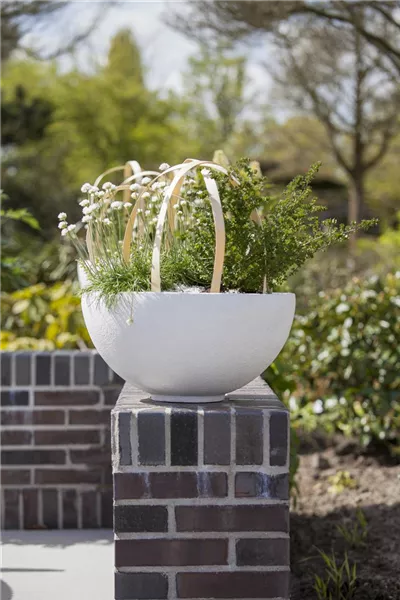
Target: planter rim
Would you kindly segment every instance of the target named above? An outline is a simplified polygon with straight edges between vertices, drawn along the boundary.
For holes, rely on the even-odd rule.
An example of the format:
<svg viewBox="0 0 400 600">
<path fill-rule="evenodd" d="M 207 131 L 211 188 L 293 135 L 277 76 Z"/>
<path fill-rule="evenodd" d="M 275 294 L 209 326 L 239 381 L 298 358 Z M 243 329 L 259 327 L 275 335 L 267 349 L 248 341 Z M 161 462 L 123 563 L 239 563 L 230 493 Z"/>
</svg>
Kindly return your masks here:
<svg viewBox="0 0 400 600">
<path fill-rule="evenodd" d="M 207 297 L 258 297 L 295 296 L 295 293 L 291 292 L 254 293 L 247 293 L 225 292 L 214 293 L 208 292 L 193 292 L 171 291 L 160 292 L 144 291 L 131 291 L 129 292 L 119 292 L 116 296 L 148 295 L 159 297 L 166 296 L 193 296 L 200 297 L 198 296 Z M 82 293 L 87 296 L 93 295 L 94 296 L 98 296 L 101 292 L 95 291 L 86 292 L 83 288 Z"/>
</svg>

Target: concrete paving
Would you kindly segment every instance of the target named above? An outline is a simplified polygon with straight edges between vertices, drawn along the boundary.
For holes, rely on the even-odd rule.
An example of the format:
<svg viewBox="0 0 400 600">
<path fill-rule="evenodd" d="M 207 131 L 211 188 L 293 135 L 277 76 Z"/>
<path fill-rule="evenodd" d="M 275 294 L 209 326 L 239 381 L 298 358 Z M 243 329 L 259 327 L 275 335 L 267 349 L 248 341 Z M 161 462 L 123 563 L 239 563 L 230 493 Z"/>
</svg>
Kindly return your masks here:
<svg viewBox="0 0 400 600">
<path fill-rule="evenodd" d="M 6 531 L 2 533 L 1 587 L 0 596 L 1 600 L 113 600 L 113 535 L 111 530 L 83 530 L 41 531 Z"/>
</svg>

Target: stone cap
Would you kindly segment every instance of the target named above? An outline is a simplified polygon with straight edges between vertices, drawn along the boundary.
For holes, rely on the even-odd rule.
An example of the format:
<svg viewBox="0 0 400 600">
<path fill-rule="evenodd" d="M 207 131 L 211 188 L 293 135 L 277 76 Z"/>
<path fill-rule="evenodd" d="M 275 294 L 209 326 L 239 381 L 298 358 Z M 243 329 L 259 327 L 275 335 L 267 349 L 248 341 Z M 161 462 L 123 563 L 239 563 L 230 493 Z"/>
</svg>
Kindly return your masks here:
<svg viewBox="0 0 400 600">
<path fill-rule="evenodd" d="M 121 392 L 112 413 L 132 409 L 162 407 L 166 408 L 170 407 L 183 408 L 187 410 L 194 410 L 198 407 L 209 410 L 229 410 L 232 406 L 254 408 L 260 408 L 270 410 L 288 411 L 287 407 L 278 399 L 276 395 L 264 380 L 260 376 L 247 385 L 231 393 L 226 395 L 226 400 L 221 402 L 200 404 L 180 403 L 166 403 L 156 402 L 146 393 L 130 384 L 125 384 Z"/>
</svg>

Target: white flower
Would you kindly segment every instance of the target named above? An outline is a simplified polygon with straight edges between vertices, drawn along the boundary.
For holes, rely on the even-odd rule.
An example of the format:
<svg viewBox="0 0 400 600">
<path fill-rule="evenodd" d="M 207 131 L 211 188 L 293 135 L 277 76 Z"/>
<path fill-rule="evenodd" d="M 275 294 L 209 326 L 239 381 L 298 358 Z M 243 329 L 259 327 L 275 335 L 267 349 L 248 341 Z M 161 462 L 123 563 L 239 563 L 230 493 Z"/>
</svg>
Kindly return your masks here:
<svg viewBox="0 0 400 600">
<path fill-rule="evenodd" d="M 85 207 L 89 205 L 90 203 L 88 199 L 84 199 L 79 202 L 79 204 L 80 206 Z"/>
<path fill-rule="evenodd" d="M 68 232 L 74 231 L 76 228 L 76 224 L 72 224 L 67 227 Z"/>
<path fill-rule="evenodd" d="M 150 197 L 150 193 L 148 192 L 144 192 L 141 197 L 144 199 L 146 199 Z"/>
<path fill-rule="evenodd" d="M 164 171 L 168 169 L 171 166 L 167 163 L 163 163 L 159 166 L 159 170 L 162 171 Z"/>
<path fill-rule="evenodd" d="M 154 217 L 151 222 L 153 225 L 156 225 L 158 221 L 158 218 L 156 217 Z"/>
<path fill-rule="evenodd" d="M 92 220 L 92 216 L 90 215 L 86 215 L 82 218 L 82 222 L 85 223 L 90 222 Z"/>
<path fill-rule="evenodd" d="M 132 203 L 130 202 L 126 202 L 123 204 L 124 208 L 130 208 L 132 207 Z"/>
<path fill-rule="evenodd" d="M 336 313 L 339 314 L 346 312 L 349 310 L 350 310 L 350 306 L 346 303 L 342 302 L 336 308 Z"/>
<path fill-rule="evenodd" d="M 137 183 L 135 183 L 131 185 L 130 188 L 131 191 L 135 191 L 139 190 L 141 186 Z"/>
<path fill-rule="evenodd" d="M 61 235 L 63 236 L 66 236 L 68 233 L 68 229 L 64 229 L 61 231 Z"/>
<path fill-rule="evenodd" d="M 206 168 L 205 168 L 201 170 L 202 175 L 206 177 L 210 175 L 210 170 Z"/>
<path fill-rule="evenodd" d="M 103 223 L 106 225 L 111 225 L 112 223 L 110 219 L 106 217 L 106 218 L 103 219 Z"/>
<path fill-rule="evenodd" d="M 114 188 L 115 186 L 110 182 L 106 182 L 102 185 L 102 189 L 105 190 L 110 190 Z"/>
<path fill-rule="evenodd" d="M 91 186 L 89 192 L 89 193 L 96 194 L 99 190 L 100 189 L 96 186 Z"/>
<path fill-rule="evenodd" d="M 60 229 L 64 229 L 68 227 L 68 223 L 65 221 L 63 221 L 59 223 L 58 228 Z"/>
<path fill-rule="evenodd" d="M 67 214 L 64 212 L 62 212 L 58 214 L 58 218 L 60 221 L 64 221 L 67 217 Z"/>
<path fill-rule="evenodd" d="M 143 210 L 139 208 L 137 211 L 137 213 L 138 215 L 143 213 Z"/>
<path fill-rule="evenodd" d="M 181 200 L 180 204 L 182 205 L 180 206 L 183 206 L 187 205 L 187 201 L 185 200 Z"/>
<path fill-rule="evenodd" d="M 323 403 L 321 399 L 317 399 L 313 404 L 313 412 L 316 414 L 320 414 L 324 411 L 324 407 Z"/>
<path fill-rule="evenodd" d="M 151 182 L 151 178 L 147 177 L 145 177 L 141 180 L 141 184 L 144 185 L 145 185 Z"/>
<path fill-rule="evenodd" d="M 338 403 L 337 398 L 332 397 L 325 400 L 325 404 L 326 408 L 330 409 L 335 407 L 337 404 Z"/>
<path fill-rule="evenodd" d="M 194 204 L 197 206 L 199 206 L 203 205 L 204 202 L 203 201 L 201 198 L 198 198 L 194 200 Z"/>
<path fill-rule="evenodd" d="M 96 194 L 96 195 L 98 198 L 102 198 L 105 194 L 105 192 L 103 191 L 98 191 Z"/>
<path fill-rule="evenodd" d="M 81 192 L 84 193 L 86 193 L 90 191 L 91 187 L 92 187 L 90 183 L 84 183 L 81 188 Z"/>
<path fill-rule="evenodd" d="M 150 210 L 146 210 L 145 212 L 145 216 L 149 216 L 151 213 L 151 211 Z"/>
<path fill-rule="evenodd" d="M 111 206 L 111 209 L 115 210 L 119 210 L 123 207 L 123 203 L 120 201 L 113 201 L 110 206 Z"/>
</svg>

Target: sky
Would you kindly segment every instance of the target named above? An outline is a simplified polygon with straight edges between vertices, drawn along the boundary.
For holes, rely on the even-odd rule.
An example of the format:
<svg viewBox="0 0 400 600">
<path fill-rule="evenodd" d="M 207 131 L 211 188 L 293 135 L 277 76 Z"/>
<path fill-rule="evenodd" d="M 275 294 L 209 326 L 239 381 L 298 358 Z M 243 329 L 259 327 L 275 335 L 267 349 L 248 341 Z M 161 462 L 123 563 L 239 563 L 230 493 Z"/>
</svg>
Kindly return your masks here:
<svg viewBox="0 0 400 600">
<path fill-rule="evenodd" d="M 145 65 L 147 69 L 147 83 L 151 88 L 180 90 L 181 84 L 181 75 L 187 64 L 188 58 L 196 53 L 198 47 L 196 42 L 175 31 L 164 22 L 163 17 L 170 11 L 179 12 L 183 14 L 187 11 L 187 3 L 183 0 L 165 0 L 127 1 L 112 5 L 108 2 L 101 2 L 90 0 L 72 1 L 61 19 L 53 20 L 27 36 L 25 41 L 48 52 L 53 48 L 60 46 L 63 42 L 67 43 L 73 36 L 89 27 L 101 12 L 102 17 L 93 34 L 85 43 L 80 45 L 73 58 L 64 56 L 59 62 L 62 69 L 69 69 L 75 62 L 80 68 L 89 70 L 97 64 L 105 61 L 110 40 L 119 29 L 128 27 L 132 29 L 142 51 Z M 248 57 L 248 72 L 253 90 L 266 95 L 272 81 L 264 69 L 260 64 L 265 48 L 246 49 Z"/>
</svg>

